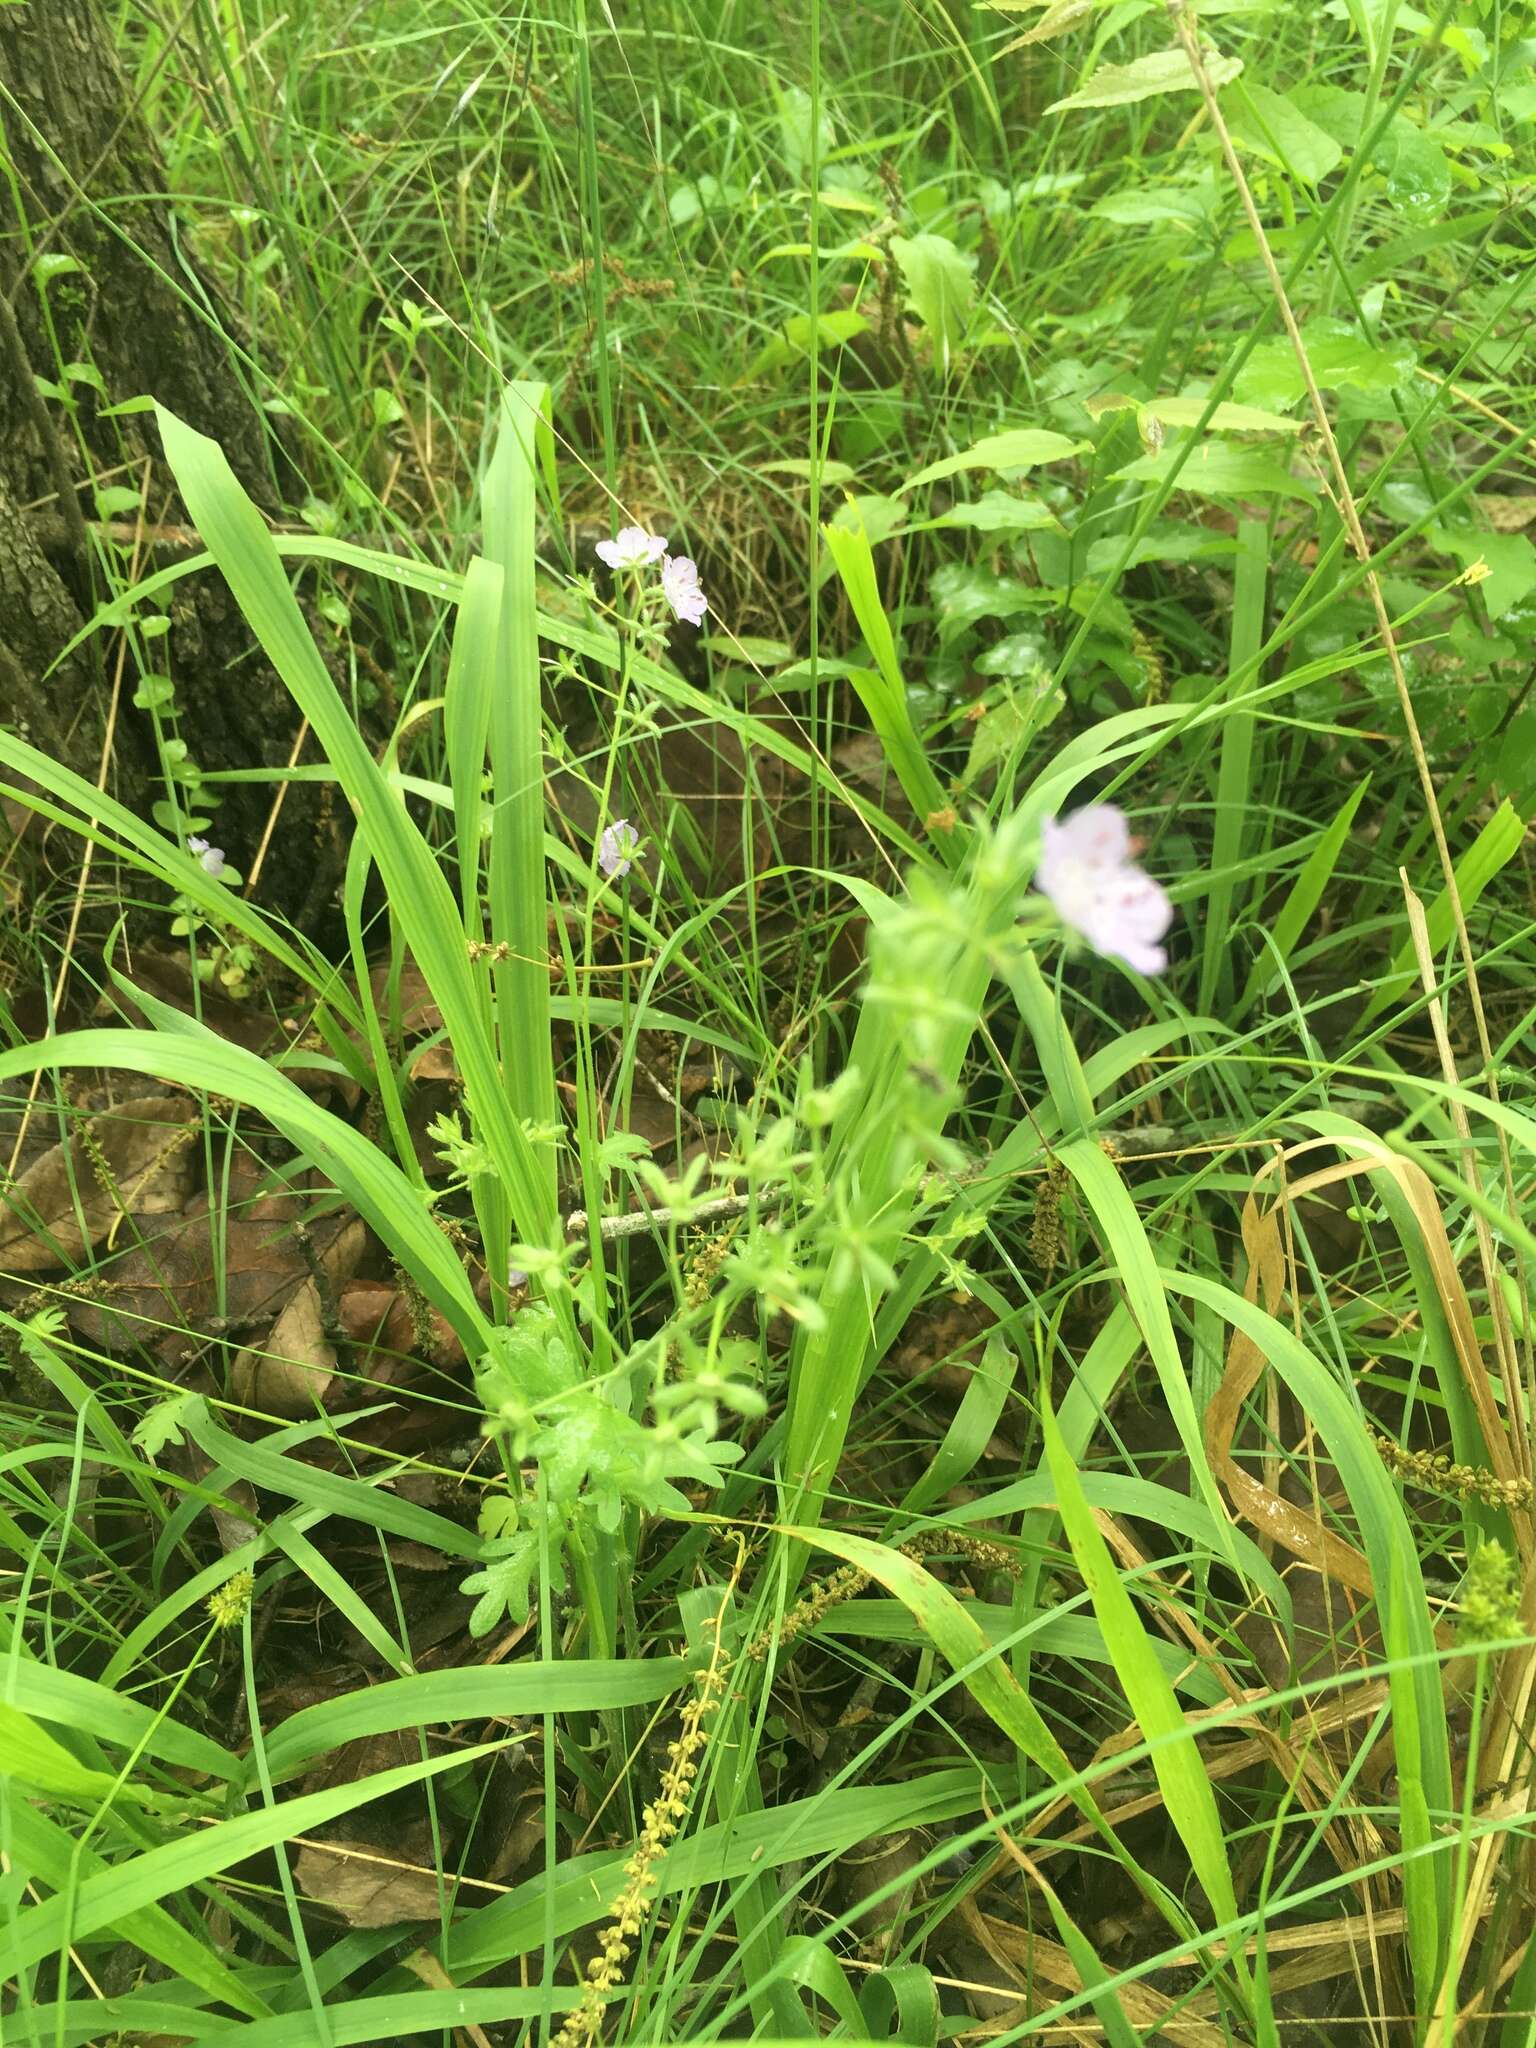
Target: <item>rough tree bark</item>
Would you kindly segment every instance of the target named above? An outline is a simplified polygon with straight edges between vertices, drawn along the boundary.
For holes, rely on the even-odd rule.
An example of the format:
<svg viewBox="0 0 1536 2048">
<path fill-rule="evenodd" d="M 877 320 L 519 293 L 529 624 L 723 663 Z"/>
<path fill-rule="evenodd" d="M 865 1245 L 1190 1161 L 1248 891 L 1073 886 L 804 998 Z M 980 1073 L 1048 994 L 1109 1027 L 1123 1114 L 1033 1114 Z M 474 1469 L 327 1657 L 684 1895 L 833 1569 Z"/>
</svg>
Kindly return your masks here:
<svg viewBox="0 0 1536 2048">
<path fill-rule="evenodd" d="M 148 483 L 147 520 L 160 529 L 182 520 L 150 415 L 107 410 L 147 394 L 220 442 L 244 485 L 267 511 L 276 511 L 283 454 L 241 377 L 230 315 L 192 258 L 164 193 L 165 179 L 147 129 L 128 91 L 98 0 L 28 0 L 0 8 L 0 400 L 0 721 L 93 783 L 108 752 L 107 790 L 143 818 L 165 793 L 149 715 L 131 703 L 138 679 L 129 659 L 106 746 L 118 647 L 104 635 L 49 674 L 60 652 L 108 592 L 111 550 L 128 550 L 96 521 L 98 488 Z M 175 682 L 178 735 L 202 769 L 283 765 L 299 731 L 295 706 L 260 658 L 222 583 L 210 574 L 174 588 L 169 634 L 152 644 L 154 666 Z M 290 789 L 257 892 L 263 901 L 306 923 L 335 879 L 332 839 L 313 785 Z M 273 801 L 271 785 L 234 785 L 218 810 L 214 836 L 247 871 Z"/>
</svg>

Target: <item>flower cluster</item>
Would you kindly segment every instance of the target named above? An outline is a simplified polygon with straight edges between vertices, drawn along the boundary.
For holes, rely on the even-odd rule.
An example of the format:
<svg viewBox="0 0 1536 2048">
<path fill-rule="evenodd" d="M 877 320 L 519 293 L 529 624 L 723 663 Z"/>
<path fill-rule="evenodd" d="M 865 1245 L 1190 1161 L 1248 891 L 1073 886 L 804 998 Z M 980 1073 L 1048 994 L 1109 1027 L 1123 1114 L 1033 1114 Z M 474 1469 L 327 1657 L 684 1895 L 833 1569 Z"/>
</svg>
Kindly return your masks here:
<svg viewBox="0 0 1536 2048">
<path fill-rule="evenodd" d="M 661 570 L 660 590 L 675 618 L 690 625 L 699 626 L 708 611 L 708 602 L 700 583 L 697 565 L 690 557 L 667 554 L 668 539 L 635 525 L 623 528 L 614 539 L 597 543 L 596 554 L 614 573 L 639 577 L 659 562 Z"/>
<path fill-rule="evenodd" d="M 226 855 L 222 848 L 211 846 L 206 839 L 190 835 L 186 842 L 188 851 L 198 860 L 200 865 L 211 877 L 218 878 L 224 873 L 226 866 Z"/>
<path fill-rule="evenodd" d="M 1101 954 L 1120 959 L 1140 973 L 1149 974 L 1165 970 L 1168 956 L 1160 942 L 1172 921 L 1173 908 L 1163 889 L 1136 864 L 1129 826 L 1121 810 L 1110 804 L 1092 804 L 1060 820 L 1045 820 L 1042 829 L 1042 856 L 1033 880 L 1069 928 Z"/>
<path fill-rule="evenodd" d="M 620 879 L 630 872 L 641 851 L 640 834 L 629 820 L 621 818 L 608 825 L 600 835 L 597 848 L 598 867 L 607 879 Z"/>
</svg>

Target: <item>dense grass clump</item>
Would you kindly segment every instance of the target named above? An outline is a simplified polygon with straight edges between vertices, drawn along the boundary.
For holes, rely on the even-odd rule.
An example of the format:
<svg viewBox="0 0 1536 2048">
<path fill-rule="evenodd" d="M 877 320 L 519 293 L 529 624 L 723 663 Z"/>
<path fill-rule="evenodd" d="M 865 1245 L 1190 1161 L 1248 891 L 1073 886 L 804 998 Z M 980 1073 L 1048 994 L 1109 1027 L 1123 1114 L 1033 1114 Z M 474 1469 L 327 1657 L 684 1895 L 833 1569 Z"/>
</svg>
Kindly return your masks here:
<svg viewBox="0 0 1536 2048">
<path fill-rule="evenodd" d="M 148 808 L 69 770 L 0 706 L 10 925 L 3 949 L 0 1510 L 7 1552 L 0 1779 L 8 2038 L 33 2042 L 702 2041 L 1527 2042 L 1536 2008 L 1531 1798 L 1536 1651 L 1529 1023 L 1536 966 L 1527 829 L 1536 798 L 1536 495 L 1530 447 L 1536 17 L 1522 0 L 1297 8 L 1031 0 L 767 10 L 749 0 L 486 11 L 227 5 L 122 8 L 105 24 L 164 168 L 164 204 L 267 438 L 269 503 L 213 436 L 156 402 L 157 470 L 124 499 L 98 474 L 64 362 L 37 402 L 66 409 L 95 553 L 82 635 L 161 772 Z M 282 683 L 288 766 L 211 767 L 184 736 L 259 663 Z M 185 608 L 211 591 L 240 625 L 241 663 L 198 666 Z M 305 916 L 263 882 L 299 830 L 319 882 Z M 227 829 L 254 785 L 271 803 L 251 844 Z"/>
</svg>

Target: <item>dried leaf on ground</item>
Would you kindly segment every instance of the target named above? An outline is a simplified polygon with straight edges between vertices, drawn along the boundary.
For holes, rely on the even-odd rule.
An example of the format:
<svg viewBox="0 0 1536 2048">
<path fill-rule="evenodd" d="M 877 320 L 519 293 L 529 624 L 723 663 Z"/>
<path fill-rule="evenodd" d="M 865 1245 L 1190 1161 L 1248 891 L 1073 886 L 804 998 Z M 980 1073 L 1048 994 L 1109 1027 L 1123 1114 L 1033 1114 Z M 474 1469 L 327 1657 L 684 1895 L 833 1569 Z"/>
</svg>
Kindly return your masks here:
<svg viewBox="0 0 1536 2048">
<path fill-rule="evenodd" d="M 360 1361 L 366 1378 L 383 1385 L 394 1382 L 400 1364 L 413 1356 L 423 1356 L 439 1369 L 450 1370 L 465 1363 L 464 1344 L 438 1309 L 426 1302 L 414 1307 L 405 1289 L 387 1281 L 355 1278 L 342 1289 L 338 1304 L 338 1325 L 347 1342 L 368 1355 Z"/>
<path fill-rule="evenodd" d="M 351 1927 L 381 1927 L 438 1917 L 441 1897 L 438 1877 L 430 1865 L 431 1843 L 427 1829 L 418 1830 L 422 1839 L 404 1844 L 429 1860 L 425 1863 L 397 1861 L 402 1845 L 397 1834 L 389 1847 L 374 1840 L 350 1840 L 327 1846 L 308 1845 L 300 1849 L 293 1865 L 296 1879 L 306 1896 L 332 1907 Z M 454 1879 L 447 1877 L 443 1882 L 451 1892 Z"/>
<path fill-rule="evenodd" d="M 333 1907 L 351 1926 L 376 1927 L 439 1916 L 440 1895 L 431 1832 L 420 1788 L 411 1788 L 372 1802 L 348 1818 L 344 1830 L 326 1843 L 305 1843 L 295 1860 L 295 1875 L 304 1893 Z M 412 1731 L 393 1730 L 345 1742 L 305 1777 L 303 1790 L 313 1792 L 345 1784 L 419 1760 L 419 1737 Z"/>
<path fill-rule="evenodd" d="M 88 1343 L 119 1352 L 147 1346 L 172 1363 L 204 1337 L 243 1333 L 277 1311 L 311 1270 L 295 1231 L 304 1206 L 296 1195 L 271 1200 L 278 1213 L 232 1213 L 221 1223 L 210 1217 L 205 1197 L 199 1194 L 179 1217 L 163 1219 L 159 1232 L 112 1262 L 86 1292 L 67 1299 L 71 1325 Z M 311 1230 L 311 1252 L 318 1255 L 346 1225 L 345 1219 L 328 1219 Z"/>
<path fill-rule="evenodd" d="M 331 1302 L 353 1275 L 367 1243 L 367 1226 L 355 1219 L 338 1232 L 318 1258 L 321 1280 L 312 1275 L 300 1284 L 279 1313 L 263 1345 L 246 1347 L 237 1355 L 231 1370 L 230 1389 L 233 1400 L 266 1413 L 293 1417 L 310 1415 L 338 1390 L 337 1356 L 329 1335 L 321 1281 Z"/>
<path fill-rule="evenodd" d="M 46 1271 L 81 1262 L 90 1248 L 103 1249 L 124 1226 L 124 1218 L 157 1218 L 180 1211 L 186 1201 L 198 1159 L 191 1141 L 200 1121 L 201 1110 L 185 1095 L 138 1096 L 109 1111 L 86 1118 L 65 1143 L 56 1144 L 24 1172 L 7 1195 L 0 1223 L 0 1267 L 13 1273 Z"/>
</svg>

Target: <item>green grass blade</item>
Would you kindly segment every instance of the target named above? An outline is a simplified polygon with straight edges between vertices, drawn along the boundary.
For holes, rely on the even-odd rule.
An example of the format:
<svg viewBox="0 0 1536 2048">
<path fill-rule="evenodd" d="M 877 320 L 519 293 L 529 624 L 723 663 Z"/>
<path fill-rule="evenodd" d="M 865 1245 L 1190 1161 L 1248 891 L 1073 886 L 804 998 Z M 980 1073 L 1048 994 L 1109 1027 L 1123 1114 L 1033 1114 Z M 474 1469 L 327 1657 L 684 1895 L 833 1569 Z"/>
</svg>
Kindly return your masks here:
<svg viewBox="0 0 1536 2048">
<path fill-rule="evenodd" d="M 472 561 L 465 576 L 445 686 L 443 715 L 446 764 L 453 799 L 461 910 L 466 931 L 472 938 L 481 935 L 481 900 L 482 820 L 486 813 L 484 782 L 492 709 L 498 681 L 499 632 L 503 608 L 504 577 L 500 564 L 479 556 Z"/>
<path fill-rule="evenodd" d="M 488 1039 L 462 921 L 440 866 L 364 743 L 321 660 L 287 580 L 272 538 L 217 445 L 159 407 L 157 414 L 168 459 L 195 522 L 256 637 L 309 721 L 366 835 L 391 907 L 442 1014 L 455 1048 L 476 1133 L 488 1148 L 509 1193 L 517 1226 L 530 1243 L 555 1247 L 559 1228 L 549 1178 L 507 1097 L 497 1059 Z M 556 1309 L 575 1349 L 581 1349 L 567 1301 L 557 1290 Z"/>
<path fill-rule="evenodd" d="M 373 1774 L 191 1833 L 85 1877 L 72 1894 L 51 1898 L 13 1916 L 6 1962 L 13 1971 L 32 1967 L 67 1942 L 81 1941 L 107 1928 L 121 1928 L 125 1919 L 296 1835 L 307 1833 L 374 1799 L 421 1784 L 471 1759 L 492 1757 L 507 1746 L 493 1742 Z"/>
<path fill-rule="evenodd" d="M 1102 1232 L 1111 1268 L 1147 1346 L 1172 1420 L 1189 1461 L 1192 1478 L 1220 1534 L 1229 1561 L 1236 1565 L 1226 1513 L 1206 1453 L 1185 1364 L 1181 1357 L 1155 1255 L 1121 1174 L 1098 1146 L 1088 1139 L 1075 1139 L 1062 1146 L 1056 1155 L 1077 1183 L 1095 1223 Z"/>
<path fill-rule="evenodd" d="M 1518 853 L 1525 840 L 1526 823 L 1506 798 L 1455 867 L 1457 894 L 1464 912 L 1470 912 L 1485 888 Z M 1388 976 L 1377 988 L 1362 1013 L 1362 1025 L 1418 984 L 1417 954 L 1410 934 L 1395 952 Z M 1448 889 L 1442 888 L 1427 908 L 1426 919 L 1431 950 L 1437 954 L 1450 942 L 1455 926 L 1454 909 Z"/>
<path fill-rule="evenodd" d="M 501 570 L 503 596 L 488 719 L 494 809 L 488 901 L 491 938 L 511 950 L 495 967 L 497 1029 L 503 1082 L 515 1114 L 531 1126 L 552 1129 L 558 1125 L 549 1004 L 548 897 L 544 856 L 544 761 L 535 569 L 536 481 L 539 440 L 548 434 L 549 389 L 541 384 L 509 384 L 502 395 L 497 436 L 482 495 L 486 557 Z M 532 1147 L 552 1214 L 555 1204 L 557 1152 L 553 1138 L 542 1138 Z"/>
<path fill-rule="evenodd" d="M 119 1937 L 163 1965 L 178 1978 L 255 2019 L 270 2012 L 270 2004 L 243 1985 L 220 1956 L 157 1903 L 129 1904 L 117 1910 L 112 1923 Z M 0 1790 L 0 1827 L 11 1864 L 60 1893 L 98 1881 L 113 1868 L 92 1847 L 79 1845 L 73 1836 L 34 1805 L 8 1788 Z M 9 1948 L 6 1957 L 6 1976 L 19 1975 L 22 1966 Z M 96 2033 L 81 2039 L 101 2040 L 99 2008 Z"/>
<path fill-rule="evenodd" d="M 1182 1841 L 1218 1924 L 1232 1924 L 1239 1916 L 1222 1821 L 1213 1788 L 1190 1727 L 1157 1658 L 1087 1502 L 1076 1468 L 1062 1437 L 1046 1392 L 1042 1389 L 1041 1416 L 1046 1452 L 1064 1530 L 1085 1584 L 1132 1713 L 1138 1723 L 1172 1823 Z M 1234 1956 L 1240 1982 L 1247 1974 Z"/>
<path fill-rule="evenodd" d="M 1368 773 L 1351 793 L 1322 834 L 1303 865 L 1275 921 L 1269 948 L 1254 962 L 1233 1016 L 1240 1019 L 1257 997 L 1268 990 L 1291 955 L 1330 882 L 1359 807 L 1372 781 Z"/>
<path fill-rule="evenodd" d="M 920 821 L 951 808 L 912 722 L 891 626 L 880 593 L 871 544 L 864 530 L 825 525 L 821 531 L 876 666 L 876 671 L 854 670 L 852 680 L 905 794 Z M 932 844 L 950 866 L 958 864 L 968 835 L 958 827 L 947 832 L 932 832 Z"/>
<path fill-rule="evenodd" d="M 1229 930 L 1235 875 L 1243 859 L 1253 793 L 1255 713 L 1250 703 L 1229 708 L 1222 727 L 1216 789 L 1210 884 L 1203 931 L 1199 1010 L 1225 1009 L 1231 1000 L 1232 960 Z M 1268 521 L 1243 519 L 1238 526 L 1229 665 L 1231 676 L 1249 672 L 1262 642 L 1267 582 Z"/>
</svg>

